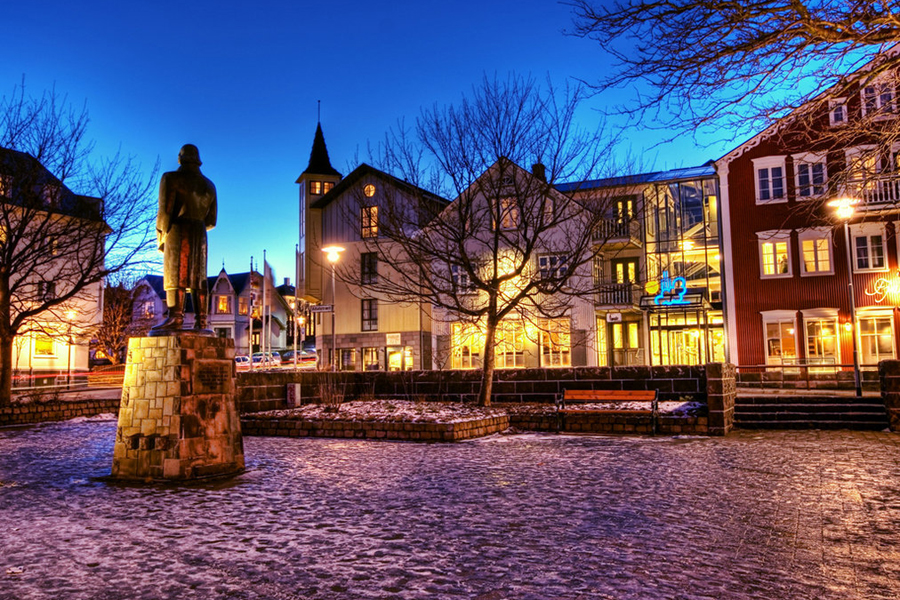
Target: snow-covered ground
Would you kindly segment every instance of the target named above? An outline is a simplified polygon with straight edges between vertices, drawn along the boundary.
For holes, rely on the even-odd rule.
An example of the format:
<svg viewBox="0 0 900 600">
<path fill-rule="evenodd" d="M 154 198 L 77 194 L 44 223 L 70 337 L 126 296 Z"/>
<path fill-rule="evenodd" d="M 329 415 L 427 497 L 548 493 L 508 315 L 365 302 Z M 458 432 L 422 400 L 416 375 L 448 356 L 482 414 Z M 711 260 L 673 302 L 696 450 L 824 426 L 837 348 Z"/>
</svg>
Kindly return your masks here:
<svg viewBox="0 0 900 600">
<path fill-rule="evenodd" d="M 475 406 L 470 404 L 452 403 L 397 401 L 354 401 L 341 404 L 338 411 L 329 411 L 329 407 L 319 404 L 310 404 L 291 409 L 254 413 L 249 417 L 266 419 L 337 420 L 387 422 L 444 423 L 455 423 L 504 414 L 502 410 Z"/>
</svg>

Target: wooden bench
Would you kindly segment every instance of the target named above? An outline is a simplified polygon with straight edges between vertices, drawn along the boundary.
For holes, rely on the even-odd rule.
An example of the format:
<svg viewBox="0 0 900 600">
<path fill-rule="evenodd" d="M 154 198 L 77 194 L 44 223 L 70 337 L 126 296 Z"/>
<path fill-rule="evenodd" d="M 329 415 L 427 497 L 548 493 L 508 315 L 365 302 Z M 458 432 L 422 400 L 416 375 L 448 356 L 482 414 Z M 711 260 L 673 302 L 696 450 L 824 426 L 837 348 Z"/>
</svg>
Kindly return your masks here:
<svg viewBox="0 0 900 600">
<path fill-rule="evenodd" d="M 651 420 L 651 432 L 655 435 L 657 431 L 658 411 L 658 390 L 564 390 L 562 394 L 558 395 L 556 401 L 557 412 L 559 416 L 561 431 L 563 417 L 567 414 L 593 414 L 616 415 L 636 415 L 649 416 Z M 595 403 L 622 403 L 625 402 L 636 402 L 649 403 L 649 409 L 592 409 L 578 408 L 572 405 Z"/>
</svg>

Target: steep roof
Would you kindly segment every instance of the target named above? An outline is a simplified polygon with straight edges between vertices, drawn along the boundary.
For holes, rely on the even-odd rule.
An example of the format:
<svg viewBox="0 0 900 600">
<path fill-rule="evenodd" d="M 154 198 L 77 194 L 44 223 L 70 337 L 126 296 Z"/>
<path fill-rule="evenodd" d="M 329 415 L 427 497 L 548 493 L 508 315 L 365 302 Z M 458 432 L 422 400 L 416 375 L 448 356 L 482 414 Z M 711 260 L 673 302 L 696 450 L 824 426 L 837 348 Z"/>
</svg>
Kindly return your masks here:
<svg viewBox="0 0 900 600">
<path fill-rule="evenodd" d="M 301 175 L 301 179 L 305 174 L 326 175 L 341 177 L 341 173 L 333 168 L 330 162 L 327 148 L 321 126 L 318 122 L 308 165 L 304 172 Z M 299 183 L 299 177 L 297 182 Z"/>
<path fill-rule="evenodd" d="M 449 205 L 448 200 L 375 168 L 363 162 L 345 178 L 337 184 L 327 193 L 313 203 L 310 207 L 319 209 L 324 208 L 362 178 L 368 175 L 380 179 L 401 190 L 416 194 L 420 194 L 426 199 Z"/>
</svg>

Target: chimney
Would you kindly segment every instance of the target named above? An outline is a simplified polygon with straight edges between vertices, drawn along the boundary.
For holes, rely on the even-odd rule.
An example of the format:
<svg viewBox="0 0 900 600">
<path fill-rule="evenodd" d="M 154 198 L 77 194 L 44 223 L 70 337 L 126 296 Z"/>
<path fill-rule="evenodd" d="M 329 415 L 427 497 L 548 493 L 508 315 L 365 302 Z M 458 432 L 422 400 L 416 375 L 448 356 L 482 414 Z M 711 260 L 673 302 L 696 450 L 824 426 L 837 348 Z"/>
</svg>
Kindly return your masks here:
<svg viewBox="0 0 900 600">
<path fill-rule="evenodd" d="M 537 178 L 542 181 L 546 182 L 546 171 L 545 166 L 539 162 L 532 165 L 532 174 Z"/>
<path fill-rule="evenodd" d="M 289 277 L 285 277 L 284 280 L 284 285 L 286 286 L 290 286 L 290 279 Z"/>
</svg>

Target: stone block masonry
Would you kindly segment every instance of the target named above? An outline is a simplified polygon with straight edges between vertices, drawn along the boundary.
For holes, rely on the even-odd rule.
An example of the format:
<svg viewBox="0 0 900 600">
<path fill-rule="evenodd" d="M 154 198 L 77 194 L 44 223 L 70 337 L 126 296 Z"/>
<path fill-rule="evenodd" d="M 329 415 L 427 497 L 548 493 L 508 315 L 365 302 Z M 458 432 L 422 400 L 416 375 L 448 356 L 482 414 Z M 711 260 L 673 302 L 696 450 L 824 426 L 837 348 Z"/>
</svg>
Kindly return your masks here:
<svg viewBox="0 0 900 600">
<path fill-rule="evenodd" d="M 234 344 L 232 339 L 180 335 L 129 339 L 128 356 L 123 385 L 113 457 L 112 477 L 120 479 L 185 480 L 233 475 L 244 470 L 243 444 L 235 396 Z"/>
</svg>

